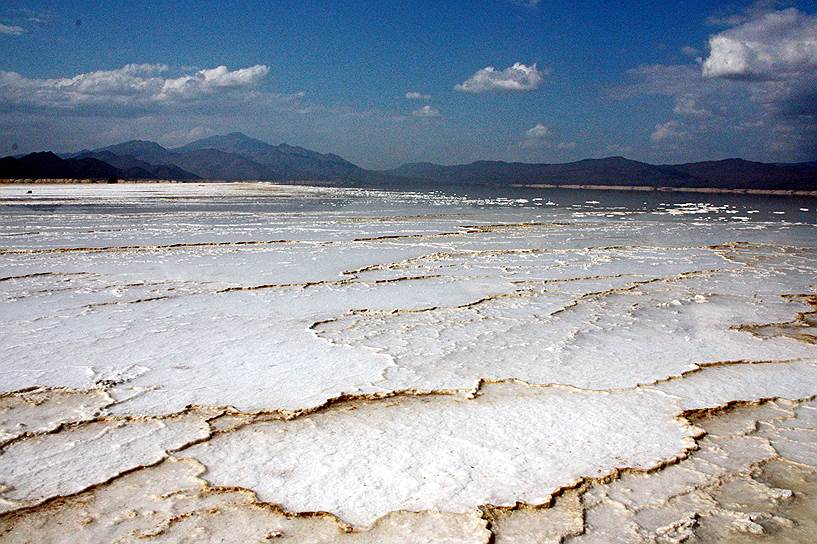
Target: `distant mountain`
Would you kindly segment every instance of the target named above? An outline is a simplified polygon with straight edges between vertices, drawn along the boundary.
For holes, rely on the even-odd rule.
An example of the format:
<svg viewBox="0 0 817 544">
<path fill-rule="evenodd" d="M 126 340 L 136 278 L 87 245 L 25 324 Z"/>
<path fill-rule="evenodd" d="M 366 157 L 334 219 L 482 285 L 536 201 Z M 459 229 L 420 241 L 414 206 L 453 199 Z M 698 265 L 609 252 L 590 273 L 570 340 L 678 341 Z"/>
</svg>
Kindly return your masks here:
<svg viewBox="0 0 817 544">
<path fill-rule="evenodd" d="M 51 152 L 39 152 L 17 157 L 7 157 L 0 159 L 0 178 L 7 179 L 105 179 L 113 177 L 123 177 L 123 172 L 107 163 L 93 158 L 69 159 L 63 159 Z"/>
<path fill-rule="evenodd" d="M 749 161 L 741 159 L 727 159 L 718 161 L 708 161 L 675 165 L 671 167 L 693 176 L 697 182 L 696 186 L 729 187 L 753 187 L 760 186 L 771 189 L 785 189 L 796 188 L 817 190 L 817 163 L 772 164 Z"/>
<path fill-rule="evenodd" d="M 788 163 L 764 163 L 735 159 L 678 164 L 655 165 L 619 157 L 583 160 L 560 164 L 483 161 L 457 165 L 441 165 L 427 162 L 406 164 L 392 170 L 378 171 L 366 170 L 334 154 L 326 154 L 286 144 L 273 145 L 237 132 L 200 139 L 180 147 L 169 149 L 151 141 L 135 140 L 60 157 L 52 153 L 36 153 L 24 156 L 0 158 L 0 178 L 99 178 L 195 180 L 199 179 L 232 181 L 251 180 L 284 182 L 297 181 L 334 185 L 400 188 L 420 188 L 443 185 L 450 186 L 492 185 L 497 186 L 542 184 L 551 185 L 613 185 L 688 188 L 817 190 L 817 162 Z"/>
<path fill-rule="evenodd" d="M 425 179 L 439 183 L 472 184 L 533 184 L 537 183 L 552 184 L 611 184 L 632 185 L 677 184 L 689 179 L 688 175 L 670 168 L 662 167 L 618 157 L 611 157 L 604 159 L 587 159 L 570 163 L 550 164 L 521 163 L 497 161 L 480 161 L 462 165 L 444 166 L 427 163 L 408 164 L 385 172 L 392 175 Z"/>
<path fill-rule="evenodd" d="M 183 146 L 175 148 L 174 151 L 179 152 L 184 152 L 203 149 L 215 149 L 251 156 L 255 153 L 262 153 L 272 148 L 276 147 L 259 140 L 248 136 L 239 132 L 233 132 L 225 135 L 217 135 L 204 138 L 197 140 Z"/>
<path fill-rule="evenodd" d="M 450 185 L 478 185 L 489 184 L 498 185 L 521 184 L 656 186 L 676 187 L 747 188 L 817 190 L 817 163 L 779 164 L 758 163 L 739 159 L 732 159 L 673 165 L 653 165 L 620 157 L 610 157 L 601 159 L 587 159 L 569 163 L 547 164 L 514 163 L 498 161 L 480 161 L 461 165 L 447 166 L 430 163 L 411 163 L 383 172 L 388 175 Z"/>
<path fill-rule="evenodd" d="M 170 164 L 163 164 L 155 165 L 142 160 L 137 159 L 130 155 L 117 155 L 109 151 L 88 151 L 73 155 L 74 159 L 90 158 L 97 159 L 117 168 L 123 172 L 123 176 L 128 178 L 143 179 L 162 179 L 188 181 L 201 179 L 200 177 L 177 166 Z M 137 169 L 141 170 L 147 177 L 137 175 Z"/>
<path fill-rule="evenodd" d="M 194 173 L 205 179 L 234 181 L 247 180 L 284 181 L 288 179 L 279 173 L 242 155 L 214 149 L 199 149 L 175 154 L 174 164 Z"/>
<path fill-rule="evenodd" d="M 172 164 L 176 157 L 176 155 L 160 145 L 154 142 L 142 140 L 133 140 L 101 148 L 90 151 L 92 153 L 108 152 L 120 156 L 129 156 L 151 164 Z"/>
<path fill-rule="evenodd" d="M 174 153 L 185 154 L 207 150 L 216 150 L 242 156 L 263 167 L 259 171 L 257 179 L 306 180 L 360 179 L 368 176 L 365 170 L 333 154 L 323 154 L 300 147 L 290 146 L 286 144 L 272 145 L 237 132 L 204 138 L 172 150 Z"/>
<path fill-rule="evenodd" d="M 74 156 L 108 157 L 109 163 L 122 162 L 111 158 L 107 153 L 152 165 L 154 169 L 139 165 L 147 170 L 155 173 L 155 167 L 163 165 L 176 167 L 187 173 L 188 177 L 178 179 L 190 179 L 189 174 L 204 179 L 233 181 L 244 180 L 283 181 L 351 181 L 360 182 L 386 179 L 385 175 L 367 171 L 333 154 L 323 154 L 303 148 L 283 144 L 275 146 L 234 131 L 226 135 L 207 137 L 177 148 L 167 149 L 154 142 L 135 140 L 80 153 Z M 177 172 L 178 176 L 183 176 L 183 172 Z"/>
</svg>

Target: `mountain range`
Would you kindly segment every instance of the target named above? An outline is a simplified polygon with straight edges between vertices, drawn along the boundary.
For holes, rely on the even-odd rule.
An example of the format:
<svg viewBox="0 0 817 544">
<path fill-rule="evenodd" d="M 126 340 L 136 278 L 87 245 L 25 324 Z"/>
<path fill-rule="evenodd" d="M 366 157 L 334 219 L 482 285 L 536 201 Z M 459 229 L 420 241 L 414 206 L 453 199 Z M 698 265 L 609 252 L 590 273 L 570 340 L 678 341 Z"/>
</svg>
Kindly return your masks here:
<svg viewBox="0 0 817 544">
<path fill-rule="evenodd" d="M 791 163 L 764 163 L 735 159 L 677 164 L 655 165 L 619 157 L 583 160 L 560 164 L 483 161 L 449 166 L 430 163 L 413 163 L 383 171 L 366 170 L 334 154 L 325 154 L 287 144 L 273 145 L 236 132 L 204 138 L 176 148 L 166 148 L 152 141 L 134 140 L 106 147 L 58 156 L 50 151 L 0 159 L 0 179 L 64 178 L 69 179 L 169 179 L 182 181 L 213 180 L 235 181 L 250 180 L 282 182 L 299 181 L 348 186 L 386 186 L 394 188 L 421 185 L 454 185 L 458 186 L 531 184 L 656 186 L 682 188 L 817 190 L 817 162 Z"/>
</svg>

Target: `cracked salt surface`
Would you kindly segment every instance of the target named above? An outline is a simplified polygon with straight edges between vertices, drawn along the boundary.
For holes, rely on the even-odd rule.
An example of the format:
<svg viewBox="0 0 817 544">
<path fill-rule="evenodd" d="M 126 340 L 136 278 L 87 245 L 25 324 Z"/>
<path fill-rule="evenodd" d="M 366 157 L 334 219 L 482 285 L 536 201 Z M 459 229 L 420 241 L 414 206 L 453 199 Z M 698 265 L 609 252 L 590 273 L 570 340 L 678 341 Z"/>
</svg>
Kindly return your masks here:
<svg viewBox="0 0 817 544">
<path fill-rule="evenodd" d="M 772 211 L 799 213 L 796 201 L 775 201 L 768 210 L 740 197 L 714 203 L 658 202 L 653 208 L 604 194 L 598 203 L 541 207 L 542 191 L 508 198 L 239 184 L 71 187 L 0 188 L 0 294 L 5 302 L 0 324 L 0 483 L 0 536 L 25 543 L 16 526 L 52 542 L 51 519 L 80 524 L 85 541 L 217 539 L 240 542 L 277 538 L 299 541 L 392 541 L 517 542 L 588 538 L 604 541 L 674 541 L 743 531 L 796 534 L 815 489 L 799 480 L 814 462 L 814 408 L 806 403 L 781 407 L 791 424 L 772 432 L 775 420 L 717 447 L 737 454 L 729 481 L 714 481 L 687 462 L 709 446 L 690 410 L 710 410 L 770 398 L 807 399 L 817 394 L 817 344 L 813 341 L 817 260 L 815 225 L 783 223 Z M 664 498 L 648 499 L 673 506 L 648 514 L 634 502 L 592 503 L 594 489 L 636 477 L 645 481 L 639 504 L 667 482 L 709 482 L 708 497 Z M 806 500 L 783 507 L 772 492 L 755 496 L 760 513 L 736 514 L 710 506 L 729 497 L 736 482 L 761 490 L 760 465 L 776 481 L 785 481 Z M 564 202 L 564 191 L 545 199 Z"/>
</svg>

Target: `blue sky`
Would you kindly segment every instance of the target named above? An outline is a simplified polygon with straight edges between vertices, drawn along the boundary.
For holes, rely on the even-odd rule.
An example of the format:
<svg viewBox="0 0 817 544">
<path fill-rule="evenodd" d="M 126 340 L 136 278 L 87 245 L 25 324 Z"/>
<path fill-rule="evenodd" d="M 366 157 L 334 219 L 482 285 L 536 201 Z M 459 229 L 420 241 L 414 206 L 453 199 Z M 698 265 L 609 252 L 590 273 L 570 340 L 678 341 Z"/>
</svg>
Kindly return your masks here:
<svg viewBox="0 0 817 544">
<path fill-rule="evenodd" d="M 285 142 L 339 154 L 365 167 L 389 167 L 411 161 L 454 163 L 485 159 L 561 162 L 586 157 L 618 155 L 657 163 L 741 156 L 759 160 L 817 160 L 817 9 L 814 3 L 629 2 L 625 8 L 612 3 L 476 0 L 468 2 L 242 2 L 229 7 L 217 2 L 3 2 L 0 13 L 0 154 L 44 149 L 75 150 L 136 138 L 151 139 L 172 147 L 209 134 L 238 130 L 273 143 Z"/>
</svg>

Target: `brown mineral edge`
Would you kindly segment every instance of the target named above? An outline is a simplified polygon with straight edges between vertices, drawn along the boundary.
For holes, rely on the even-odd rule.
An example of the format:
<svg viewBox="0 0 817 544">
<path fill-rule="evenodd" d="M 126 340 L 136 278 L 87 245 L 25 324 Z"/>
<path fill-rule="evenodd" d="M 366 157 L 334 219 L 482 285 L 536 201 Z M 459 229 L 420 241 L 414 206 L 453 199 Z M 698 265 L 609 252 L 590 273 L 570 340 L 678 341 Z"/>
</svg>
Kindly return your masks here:
<svg viewBox="0 0 817 544">
<path fill-rule="evenodd" d="M 599 479 L 589 478 L 557 493 L 547 505 L 484 506 L 466 513 L 394 511 L 382 517 L 369 529 L 355 530 L 326 512 L 289 512 L 277 505 L 261 502 L 250 489 L 211 486 L 203 477 L 207 468 L 195 459 L 181 459 L 171 454 L 158 464 L 135 469 L 75 495 L 56 498 L 40 505 L 0 515 L 0 541 L 17 543 L 136 542 L 231 542 L 390 543 L 407 542 L 474 543 L 662 543 L 753 542 L 786 543 L 813 542 L 817 529 L 817 459 L 812 447 L 817 426 L 817 402 L 810 400 L 790 401 L 783 399 L 741 403 L 684 413 L 682 417 L 702 431 L 694 449 L 671 463 L 649 470 L 622 470 Z"/>
</svg>

